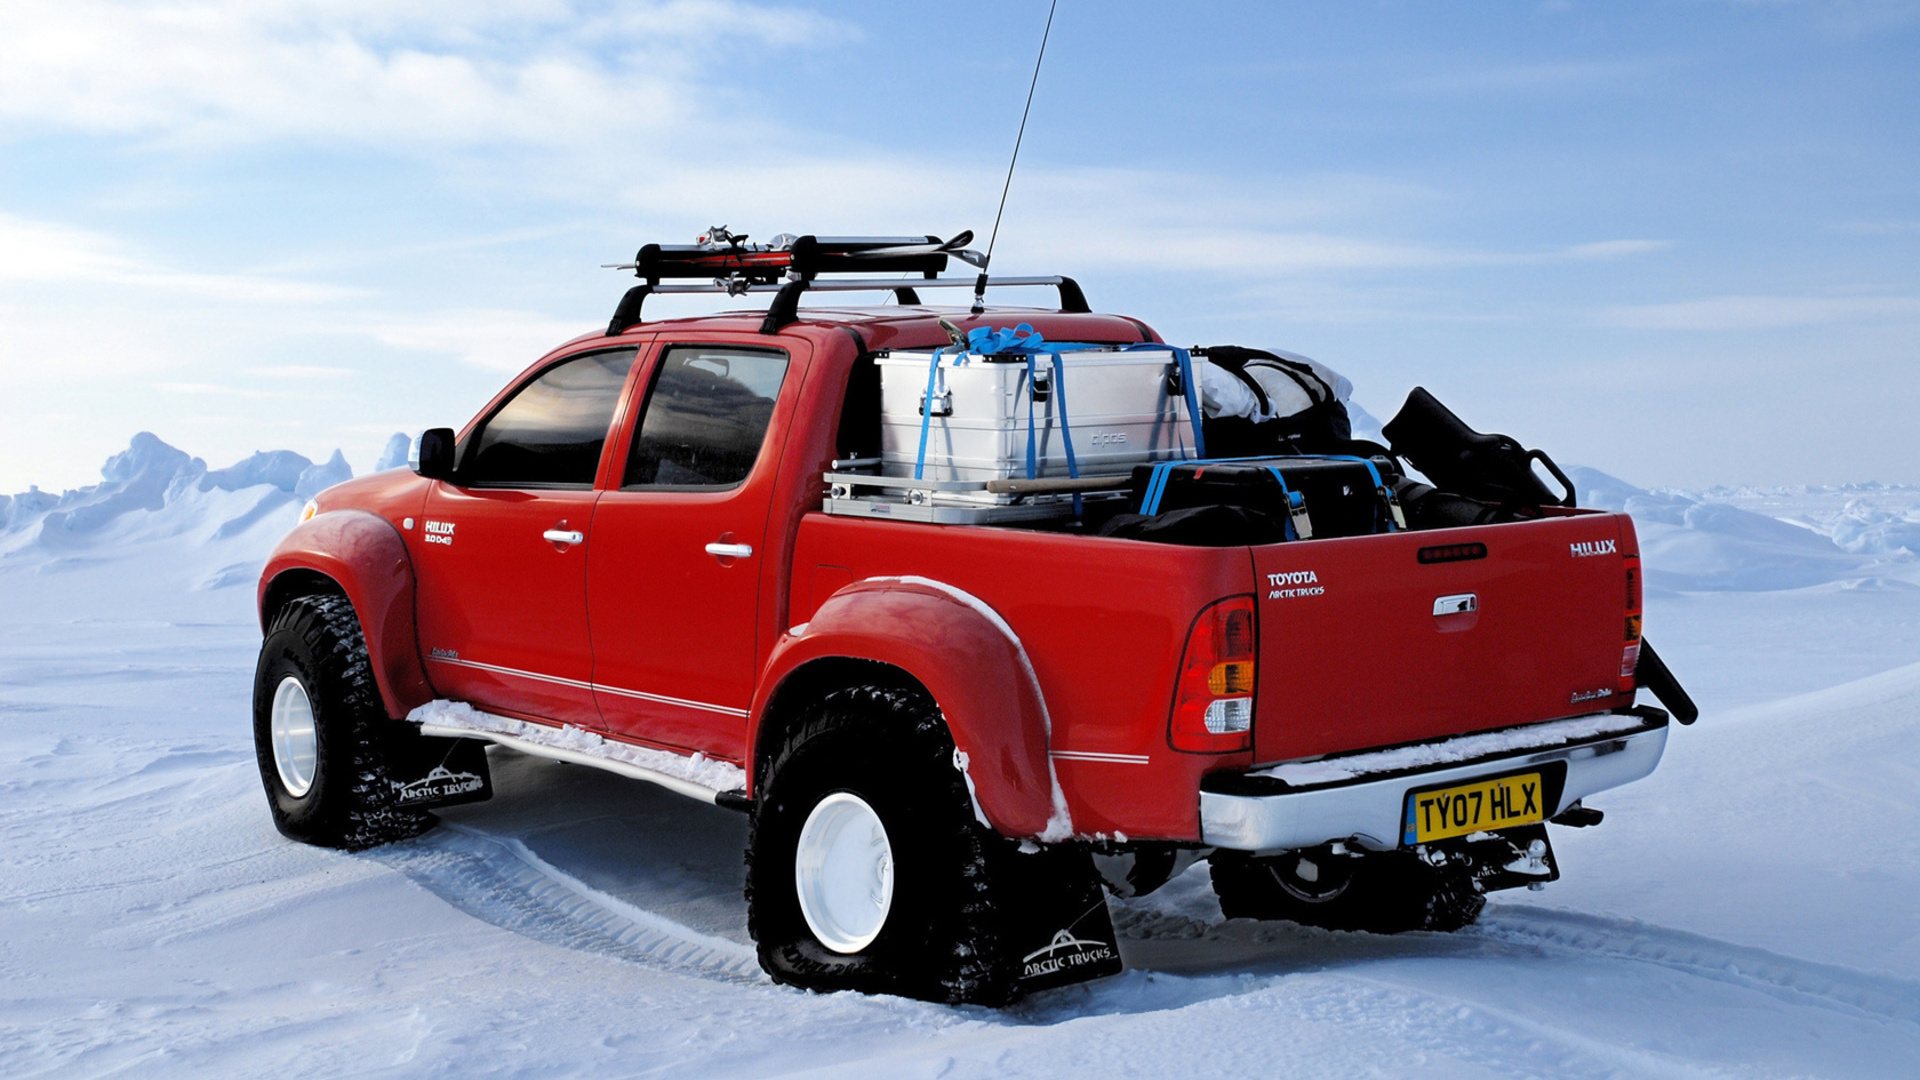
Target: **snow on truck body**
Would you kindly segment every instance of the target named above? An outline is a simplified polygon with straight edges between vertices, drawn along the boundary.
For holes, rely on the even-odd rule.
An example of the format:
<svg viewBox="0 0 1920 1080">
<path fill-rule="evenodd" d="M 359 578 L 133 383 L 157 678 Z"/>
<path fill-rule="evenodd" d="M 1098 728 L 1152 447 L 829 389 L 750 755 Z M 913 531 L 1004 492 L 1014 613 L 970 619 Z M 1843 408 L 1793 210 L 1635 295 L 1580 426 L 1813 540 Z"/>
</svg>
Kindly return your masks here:
<svg viewBox="0 0 1920 1080">
<path fill-rule="evenodd" d="M 1512 774 L 1521 781 L 1461 795 L 1509 811 L 1508 796 L 1542 799 L 1524 820 L 1535 825 L 1654 768 L 1664 744 L 1665 714 L 1634 706 L 1631 646 L 1638 633 L 1637 543 L 1626 515 L 1553 508 L 1537 521 L 1239 547 L 1188 547 L 1021 527 L 937 524 L 823 512 L 824 477 L 876 430 L 858 370 L 884 350 L 932 349 L 949 341 L 931 308 L 815 310 L 769 334 L 759 313 L 656 322 L 576 339 L 530 366 L 457 435 L 453 472 L 433 478 L 398 469 L 331 487 L 271 557 L 259 584 L 262 626 L 272 633 L 290 603 L 317 590 L 346 596 L 365 639 L 373 694 L 386 718 L 445 716 L 449 700 L 496 719 L 428 728 L 592 763 L 596 747 L 623 747 L 727 769 L 649 766 L 630 753 L 598 752 L 609 767 L 640 778 L 739 776 L 739 788 L 706 796 L 757 815 L 780 788 L 775 765 L 804 754 L 805 736 L 853 690 L 873 685 L 930 700 L 975 813 L 1004 838 L 1105 851 L 1427 848 L 1402 830 L 1410 794 Z M 1143 323 L 1103 315 L 994 309 L 945 312 L 963 330 L 1025 321 L 1051 340 L 1119 344 L 1159 340 Z M 753 399 L 719 419 L 675 406 L 678 386 L 717 376 Z M 807 918 L 820 942 L 859 941 L 822 899 Z M 690 467 L 668 445 L 686 437 L 719 448 Z M 592 738 L 528 738 L 536 728 L 576 729 Z M 775 975 L 809 985 L 805 965 Z M 892 862 L 872 871 L 894 888 Z"/>
</svg>

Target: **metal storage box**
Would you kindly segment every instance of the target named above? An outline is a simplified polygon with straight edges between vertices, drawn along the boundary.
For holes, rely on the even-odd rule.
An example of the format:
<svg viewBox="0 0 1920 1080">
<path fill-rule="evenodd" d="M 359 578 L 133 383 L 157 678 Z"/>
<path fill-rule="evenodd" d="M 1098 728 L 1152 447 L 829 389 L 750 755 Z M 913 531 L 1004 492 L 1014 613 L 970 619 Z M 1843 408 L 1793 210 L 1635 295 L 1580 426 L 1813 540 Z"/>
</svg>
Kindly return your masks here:
<svg viewBox="0 0 1920 1080">
<path fill-rule="evenodd" d="M 1102 348 L 1061 353 L 1064 393 L 1054 386 L 1051 356 L 1036 356 L 1032 424 L 1036 477 L 1067 477 L 1068 463 L 1060 416 L 1063 395 L 1077 468 L 1082 476 L 1125 474 L 1137 465 L 1196 456 L 1185 399 L 1168 376 L 1177 369 L 1172 349 L 1165 348 Z M 1029 368 L 1024 356 L 985 357 L 967 354 L 942 356 L 934 376 L 933 415 L 928 423 L 923 478 L 930 481 L 984 481 L 1027 477 Z M 913 477 L 922 434 L 922 408 L 934 354 L 929 351 L 899 351 L 878 359 L 882 389 L 882 474 L 891 477 Z"/>
</svg>

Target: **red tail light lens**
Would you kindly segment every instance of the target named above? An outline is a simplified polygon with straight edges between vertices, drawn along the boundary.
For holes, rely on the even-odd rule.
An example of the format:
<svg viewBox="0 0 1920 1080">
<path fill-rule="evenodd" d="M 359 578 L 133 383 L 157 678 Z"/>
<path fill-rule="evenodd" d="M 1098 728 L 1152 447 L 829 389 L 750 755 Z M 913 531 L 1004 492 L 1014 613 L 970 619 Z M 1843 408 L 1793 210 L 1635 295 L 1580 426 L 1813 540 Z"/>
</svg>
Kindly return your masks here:
<svg viewBox="0 0 1920 1080">
<path fill-rule="evenodd" d="M 1204 610 L 1194 623 L 1183 654 L 1169 730 L 1170 744 L 1177 750 L 1201 753 L 1222 753 L 1249 750 L 1252 745 L 1253 708 L 1257 666 L 1254 598 L 1245 596 L 1221 601 Z"/>
<path fill-rule="evenodd" d="M 1626 612 L 1623 635 L 1624 639 L 1619 676 L 1619 693 L 1631 695 L 1636 689 L 1635 675 L 1640 647 L 1643 614 L 1642 607 L 1641 562 L 1637 554 L 1625 555 L 1626 593 Z"/>
</svg>

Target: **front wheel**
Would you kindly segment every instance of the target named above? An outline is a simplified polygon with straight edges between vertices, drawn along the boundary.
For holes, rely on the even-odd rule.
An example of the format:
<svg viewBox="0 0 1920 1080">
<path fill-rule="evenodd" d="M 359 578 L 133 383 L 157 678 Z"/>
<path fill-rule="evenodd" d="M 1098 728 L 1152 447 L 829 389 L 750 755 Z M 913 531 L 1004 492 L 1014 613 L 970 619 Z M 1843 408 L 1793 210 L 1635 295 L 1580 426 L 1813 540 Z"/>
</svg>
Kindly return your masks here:
<svg viewBox="0 0 1920 1080">
<path fill-rule="evenodd" d="M 774 751 L 760 797 L 755 800 L 748 849 L 748 921 L 763 966 L 776 981 L 814 990 L 880 992 L 948 1002 L 1003 1003 L 1013 995 L 1016 965 L 1008 955 L 991 868 L 1013 846 L 974 820 L 964 783 L 953 763 L 953 745 L 932 702 L 918 691 L 867 685 L 833 693 Z"/>
<path fill-rule="evenodd" d="M 320 594 L 292 599 L 277 613 L 266 635 L 256 671 L 254 695 L 254 731 L 259 769 L 276 829 L 290 839 L 352 851 L 420 834 L 436 820 L 424 811 L 399 809 L 388 769 L 388 719 L 379 697 L 358 620 L 345 596 Z"/>
</svg>

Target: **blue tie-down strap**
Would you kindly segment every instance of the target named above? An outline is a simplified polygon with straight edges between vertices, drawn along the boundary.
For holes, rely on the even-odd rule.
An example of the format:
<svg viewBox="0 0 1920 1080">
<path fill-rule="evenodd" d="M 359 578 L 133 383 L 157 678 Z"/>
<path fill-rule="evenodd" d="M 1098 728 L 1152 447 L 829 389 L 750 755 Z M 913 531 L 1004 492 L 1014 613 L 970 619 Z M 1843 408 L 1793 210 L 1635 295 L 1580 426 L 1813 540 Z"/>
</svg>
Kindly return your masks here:
<svg viewBox="0 0 1920 1080">
<path fill-rule="evenodd" d="M 1066 400 L 1064 353 L 1104 348 L 1096 344 L 1049 342 L 1029 324 L 1023 323 L 1011 328 L 975 328 L 967 334 L 967 352 L 972 355 L 1024 355 L 1027 361 L 1028 434 L 1025 467 L 1027 479 L 1037 478 L 1039 472 L 1035 388 L 1035 377 L 1038 372 L 1037 356 L 1048 355 L 1057 414 L 1070 478 L 1079 478 L 1077 455 L 1073 444 Z M 919 453 L 916 462 L 915 479 L 922 478 L 926 448 L 930 428 L 931 404 L 940 359 L 946 352 L 945 348 L 935 351 L 929 370 L 927 389 L 927 406 L 923 410 Z M 1077 492 L 1072 497 L 1076 515 L 1082 510 L 1081 496 Z M 1175 350 L 1180 356 L 1184 371 L 1188 370 L 1185 353 Z M 1189 376 L 1189 403 L 1192 412 L 1192 395 Z M 1198 438 L 1198 421 L 1194 430 Z"/>
<path fill-rule="evenodd" d="M 1203 431 L 1203 418 L 1200 410 L 1196 386 L 1193 376 L 1191 357 L 1187 350 L 1157 342 L 1129 344 L 1123 351 L 1136 351 L 1146 349 L 1172 351 L 1178 370 L 1194 440 L 1195 460 L 1207 460 Z"/>
<path fill-rule="evenodd" d="M 1044 343 L 1043 337 L 1028 324 L 1023 323 L 1013 328 L 990 329 L 986 327 L 976 328 L 968 332 L 967 348 L 973 354 L 985 356 L 1013 353 L 1028 353 L 1041 348 Z"/>
<path fill-rule="evenodd" d="M 1164 498 L 1170 476 L 1174 470 L 1183 466 L 1194 466 L 1196 479 L 1206 467 L 1245 459 L 1223 459 L 1219 461 L 1172 461 L 1158 463 L 1154 465 L 1142 498 L 1140 513 L 1146 516 L 1156 515 Z M 1307 521 L 1303 493 L 1290 489 L 1278 467 L 1264 465 L 1279 484 L 1288 513 L 1282 521 L 1285 540 L 1292 541 L 1303 538 L 1301 532 L 1295 525 L 1296 519 Z"/>
<path fill-rule="evenodd" d="M 1297 455 L 1302 458 L 1322 460 L 1356 462 L 1362 464 L 1368 471 L 1376 493 L 1388 508 L 1387 531 L 1405 530 L 1406 526 L 1401 508 L 1391 489 L 1385 483 L 1375 464 L 1369 459 L 1351 455 Z"/>
<path fill-rule="evenodd" d="M 1027 406 L 1028 416 L 1026 452 L 1026 478 L 1033 479 L 1037 474 L 1037 466 L 1035 420 L 1036 392 L 1034 384 L 1035 370 L 1035 361 L 1033 353 L 1027 353 Z"/>
<path fill-rule="evenodd" d="M 935 385 L 940 363 L 947 350 L 943 348 L 934 350 L 930 364 L 925 396 L 922 403 L 922 418 L 919 444 L 914 473 L 914 480 L 922 479 L 933 408 Z"/>
<path fill-rule="evenodd" d="M 1287 516 L 1283 521 L 1285 540 L 1292 541 L 1302 538 L 1301 532 L 1294 523 L 1298 520 L 1304 524 L 1307 520 L 1303 494 L 1289 488 L 1280 469 L 1274 466 L 1266 466 L 1280 486 L 1287 510 Z"/>
<path fill-rule="evenodd" d="M 1170 461 L 1154 464 L 1143 495 L 1140 513 L 1147 516 L 1156 515 L 1159 511 L 1159 506 L 1164 494 L 1169 475 L 1173 468 L 1183 463 Z"/>
<path fill-rule="evenodd" d="M 1066 397 L 1063 359 L 1057 350 L 1050 354 L 1053 373 L 1053 391 L 1060 423 L 1063 443 L 1070 477 L 1077 479 L 1079 475 L 1071 432 Z M 1072 494 L 1072 502 L 1076 519 L 1083 513 L 1082 495 L 1077 491 Z"/>
<path fill-rule="evenodd" d="M 971 353 L 979 355 L 1025 355 L 1027 362 L 1028 435 L 1026 458 L 1026 475 L 1030 480 L 1038 475 L 1036 402 L 1034 395 L 1037 357 L 1042 354 L 1049 355 L 1053 386 L 1070 477 L 1078 478 L 1077 457 L 1073 446 L 1065 399 L 1062 353 L 1100 348 L 1093 344 L 1049 342 L 1029 324 L 1023 323 L 1011 328 L 990 329 L 985 327 L 975 328 L 968 333 L 968 347 Z"/>
</svg>

